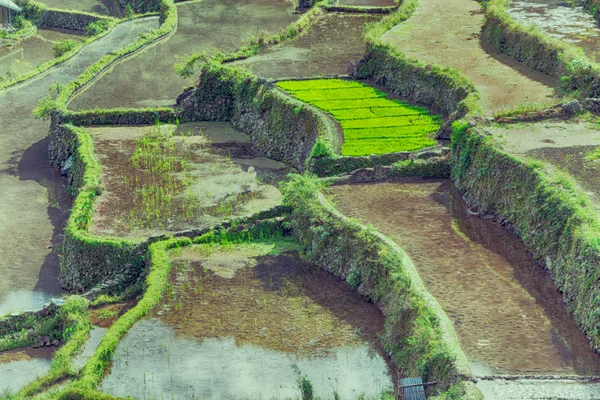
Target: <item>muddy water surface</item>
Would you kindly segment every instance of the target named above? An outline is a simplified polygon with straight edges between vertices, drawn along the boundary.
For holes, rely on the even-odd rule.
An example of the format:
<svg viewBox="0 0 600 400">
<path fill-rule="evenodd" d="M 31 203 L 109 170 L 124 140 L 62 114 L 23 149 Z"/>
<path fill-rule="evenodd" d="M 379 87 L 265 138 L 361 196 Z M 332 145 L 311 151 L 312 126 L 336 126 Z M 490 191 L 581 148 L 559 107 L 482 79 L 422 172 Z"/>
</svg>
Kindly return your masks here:
<svg viewBox="0 0 600 400">
<path fill-rule="evenodd" d="M 155 29 L 158 25 L 157 17 L 119 24 L 111 33 L 87 46 L 69 62 L 32 81 L 0 92 L 0 118 L 3 128 L 0 133 L 0 231 L 0 315 L 19 310 L 38 308 L 52 296 L 60 294 L 60 286 L 58 282 L 58 256 L 52 249 L 58 245 L 69 207 L 69 200 L 60 179 L 50 170 L 47 155 L 48 122 L 35 119 L 31 113 L 38 100 L 45 96 L 50 85 L 55 82 L 66 84 L 84 72 L 87 67 L 107 53 L 130 43 L 138 38 L 140 33 Z"/>
<path fill-rule="evenodd" d="M 52 347 L 49 348 L 14 350 L 4 352 L 0 352 L 0 396 L 6 391 L 13 392 L 17 391 L 40 376 L 48 372 L 50 368 L 52 356 L 56 348 Z"/>
<path fill-rule="evenodd" d="M 366 15 L 353 15 L 332 13 L 322 15 L 308 31 L 298 38 L 281 46 L 275 47 L 249 59 L 236 62 L 231 64 L 242 66 L 261 76 L 269 78 L 282 78 L 302 76 L 319 76 L 324 75 L 347 74 L 351 62 L 361 59 L 364 55 L 365 45 L 361 38 L 362 29 L 366 23 L 378 20 L 380 16 Z"/>
<path fill-rule="evenodd" d="M 78 40 L 81 36 L 72 33 L 55 31 L 42 29 L 38 29 L 37 33 L 33 36 L 24 40 L 18 44 L 10 47 L 4 46 L 0 46 L 0 78 L 9 78 L 21 75 L 33 70 L 38 66 L 54 58 L 54 54 L 53 47 L 55 43 L 65 40 Z"/>
<path fill-rule="evenodd" d="M 141 398 L 169 397 L 214 399 L 233 398 L 300 398 L 294 365 L 311 381 L 315 396 L 332 399 L 334 390 L 344 399 L 356 399 L 362 394 L 379 397 L 383 389 L 393 388 L 388 368 L 379 346 L 378 336 L 383 330 L 383 314 L 373 305 L 366 302 L 343 282 L 301 261 L 292 249 L 297 245 L 291 242 L 265 243 L 235 246 L 197 246 L 170 253 L 174 263 L 170 286 L 153 319 L 137 323 L 117 348 L 111 373 L 103 382 L 103 391 L 119 396 L 132 395 Z"/>
<path fill-rule="evenodd" d="M 118 107 L 141 107 L 174 104 L 176 98 L 191 81 L 177 75 L 173 66 L 178 62 L 176 56 L 184 56 L 191 52 L 212 51 L 216 48 L 226 53 L 238 49 L 245 38 L 260 32 L 274 33 L 285 27 L 298 18 L 298 14 L 292 14 L 294 3 L 283 0 L 225 0 L 204 0 L 200 2 L 178 5 L 179 22 L 176 33 L 167 40 L 147 49 L 135 57 L 117 65 L 87 90 L 74 99 L 69 107 L 74 110 L 89 109 L 97 107 L 111 108 Z"/>
<path fill-rule="evenodd" d="M 104 15 L 108 15 L 112 16 L 121 17 L 123 13 L 118 0 L 43 0 L 42 2 L 53 8 L 68 10 L 72 10 L 88 12 Z"/>
<path fill-rule="evenodd" d="M 453 190 L 450 181 L 405 181 L 407 182 L 332 187 L 329 192 L 339 210 L 344 214 L 372 224 L 403 247 L 414 262 L 427 288 L 435 297 L 453 322 L 462 347 L 473 366 L 476 375 L 517 374 L 588 375 L 600 375 L 600 357 L 590 349 L 588 341 L 577 329 L 574 322 L 562 305 L 560 294 L 556 291 L 547 271 L 535 263 L 519 240 L 498 225 L 469 214 L 458 193 Z"/>
<path fill-rule="evenodd" d="M 517 21 L 527 26 L 532 24 L 550 36 L 576 45 L 582 48 L 587 55 L 598 61 L 600 57 L 600 30 L 597 22 L 591 13 L 586 12 L 581 6 L 576 6 L 566 1 L 550 0 L 511 1 L 507 12 Z"/>
<path fill-rule="evenodd" d="M 383 41 L 396 47 L 410 57 L 415 58 L 423 62 L 456 68 L 474 83 L 481 96 L 480 104 L 485 114 L 489 115 L 500 110 L 517 106 L 526 103 L 553 103 L 557 82 L 546 75 L 536 72 L 506 56 L 494 52 L 485 41 L 480 40 L 480 33 L 484 18 L 480 3 L 473 0 L 454 0 L 450 8 L 447 0 L 421 0 L 417 9 L 408 20 L 399 24 L 383 35 Z"/>
</svg>

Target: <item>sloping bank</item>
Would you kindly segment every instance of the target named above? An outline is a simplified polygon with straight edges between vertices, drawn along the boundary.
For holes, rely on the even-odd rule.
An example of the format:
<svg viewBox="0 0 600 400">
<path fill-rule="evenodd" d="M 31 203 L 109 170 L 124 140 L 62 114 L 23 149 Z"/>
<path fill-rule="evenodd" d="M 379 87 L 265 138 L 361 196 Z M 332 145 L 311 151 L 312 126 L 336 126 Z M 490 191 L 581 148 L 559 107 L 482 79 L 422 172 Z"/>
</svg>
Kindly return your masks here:
<svg viewBox="0 0 600 400">
<path fill-rule="evenodd" d="M 142 266 L 147 244 L 119 239 L 99 239 L 87 233 L 87 227 L 90 222 L 94 200 L 101 190 L 100 177 L 100 165 L 94 154 L 92 140 L 84 130 L 66 123 L 66 103 L 75 91 L 88 84 L 100 73 L 116 61 L 137 51 L 147 45 L 172 33 L 177 26 L 177 15 L 176 8 L 172 0 L 164 0 L 150 5 L 160 8 L 160 16 L 161 26 L 130 45 L 107 55 L 88 68 L 80 77 L 60 89 L 58 93 L 42 102 L 36 111 L 38 115 L 51 115 L 49 156 L 51 163 L 62 167 L 70 156 L 74 167 L 70 168 L 69 179 L 71 193 L 75 199 L 64 234 L 63 247 L 63 257 L 61 261 L 61 283 L 67 288 L 73 290 L 83 290 L 96 284 L 109 277 L 119 276 L 126 279 L 137 276 Z M 103 118 L 103 113 L 99 111 L 89 118 Z M 98 260 L 104 260 L 102 265 L 98 265 Z M 149 9 L 139 9 L 145 11 Z"/>
<path fill-rule="evenodd" d="M 412 262 L 405 252 L 387 237 L 340 214 L 321 194 L 319 183 L 310 177 L 296 175 L 284 187 L 285 202 L 292 210 L 289 220 L 293 236 L 304 248 L 304 253 L 310 262 L 344 280 L 383 311 L 386 321 L 385 333 L 382 340 L 385 349 L 391 356 L 393 362 L 404 376 L 420 376 L 426 381 L 439 381 L 436 390 L 440 398 L 465 399 L 477 399 L 482 397 L 472 381 L 471 367 L 461 349 L 450 321 L 438 303 L 426 290 Z"/>
<path fill-rule="evenodd" d="M 571 44 L 551 37 L 532 26 L 526 27 L 515 21 L 506 10 L 509 0 L 492 0 L 487 3 L 485 10 L 486 19 L 482 31 L 482 37 L 496 50 L 503 53 L 537 71 L 548 75 L 560 81 L 562 88 L 582 97 L 600 97 L 600 65 L 587 58 L 582 50 Z M 598 6 L 596 0 L 586 1 L 586 5 L 596 16 Z"/>
<path fill-rule="evenodd" d="M 563 294 L 563 299 L 581 330 L 588 336 L 595 351 L 600 352 L 600 256 L 600 222 L 595 211 L 586 195 L 570 179 L 558 174 L 550 175 L 542 170 L 542 164 L 538 162 L 524 162 L 496 148 L 491 137 L 475 124 L 462 123 L 456 125 L 453 135 L 452 175 L 456 185 L 463 193 L 468 204 L 480 214 L 495 219 L 515 232 L 523 241 L 535 258 L 549 270 L 557 287 Z"/>
</svg>

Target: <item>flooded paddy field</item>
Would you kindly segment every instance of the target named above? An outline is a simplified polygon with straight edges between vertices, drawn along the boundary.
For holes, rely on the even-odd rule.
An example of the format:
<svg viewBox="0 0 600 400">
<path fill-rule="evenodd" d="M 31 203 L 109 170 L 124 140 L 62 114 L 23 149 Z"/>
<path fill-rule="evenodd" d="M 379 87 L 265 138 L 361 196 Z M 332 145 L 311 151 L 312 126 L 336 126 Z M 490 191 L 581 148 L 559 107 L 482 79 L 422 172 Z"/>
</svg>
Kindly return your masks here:
<svg viewBox="0 0 600 400">
<path fill-rule="evenodd" d="M 206 51 L 211 53 L 217 50 L 229 52 L 239 49 L 246 38 L 264 32 L 271 34 L 283 29 L 299 17 L 293 13 L 295 3 L 281 0 L 236 1 L 204 0 L 200 2 L 177 5 L 179 21 L 176 33 L 166 40 L 146 49 L 138 55 L 116 65 L 93 85 L 73 99 L 68 108 L 75 110 L 91 109 L 95 108 L 136 107 L 171 105 L 191 80 L 180 77 L 175 71 L 178 56 L 184 57 L 190 53 Z"/>
<path fill-rule="evenodd" d="M 513 19 L 526 26 L 532 25 L 554 38 L 577 45 L 582 48 L 589 57 L 596 61 L 600 61 L 600 30 L 597 22 L 593 15 L 580 6 L 565 1 L 551 0 L 533 0 L 529 1 L 510 1 L 507 11 Z"/>
<path fill-rule="evenodd" d="M 277 183 L 286 171 L 285 165 L 256 155 L 247 137 L 232 128 L 230 123 L 208 123 L 182 124 L 179 128 L 168 125 L 151 127 L 103 127 L 87 128 L 94 140 L 96 153 L 102 166 L 101 180 L 105 189 L 95 203 L 96 210 L 90 230 L 93 234 L 132 237 L 145 237 L 160 233 L 207 227 L 237 217 L 248 216 L 279 205 L 281 198 Z"/>
<path fill-rule="evenodd" d="M 301 261 L 295 251 L 296 243 L 280 240 L 237 245 L 201 245 L 171 251 L 170 256 L 174 264 L 167 290 L 153 316 L 136 324 L 116 349 L 112 370 L 102 383 L 102 391 L 119 396 L 134 396 L 141 399 L 166 397 L 215 399 L 232 398 L 301 398 L 297 380 L 300 374 L 312 384 L 314 396 L 333 399 L 335 391 L 342 399 L 380 398 L 383 391 L 394 390 L 387 361 L 380 350 L 378 336 L 384 330 L 384 317 L 374 305 L 365 301 L 346 284 L 329 274 Z"/>
<path fill-rule="evenodd" d="M 10 312 L 39 308 L 53 296 L 59 295 L 61 291 L 58 281 L 58 256 L 52 249 L 60 244 L 60 235 L 67 218 L 70 201 L 61 179 L 50 168 L 47 154 L 48 138 L 48 122 L 33 118 L 31 113 L 40 99 L 47 95 L 48 86 L 56 82 L 66 84 L 84 72 L 87 67 L 110 51 L 130 43 L 138 38 L 140 33 L 155 29 L 158 25 L 158 18 L 147 18 L 117 25 L 112 32 L 87 46 L 68 62 L 31 81 L 0 92 L 0 120 L 3 126 L 0 136 L 0 242 L 0 298 L 0 315 Z"/>
<path fill-rule="evenodd" d="M 35 35 L 24 40 L 13 46 L 0 46 L 0 79 L 10 79 L 26 73 L 32 70 L 55 57 L 53 46 L 60 41 L 69 40 L 77 40 L 82 37 L 71 32 L 65 32 L 53 30 L 39 29 Z"/>
<path fill-rule="evenodd" d="M 118 17 L 123 17 L 123 11 L 120 6 L 118 0 L 44 0 L 41 2 L 53 8 L 68 10 L 81 11 L 94 13 L 102 15 L 106 15 Z"/>
<path fill-rule="evenodd" d="M 491 115 L 496 112 L 527 103 L 554 103 L 555 89 L 558 83 L 548 76 L 534 71 L 508 57 L 492 51 L 487 43 L 479 37 L 484 18 L 480 3 L 473 0 L 460 0 L 452 2 L 451 8 L 445 0 L 421 0 L 418 7 L 408 20 L 397 25 L 382 36 L 383 41 L 396 47 L 409 57 L 418 59 L 423 62 L 452 67 L 458 70 L 474 83 L 481 96 L 480 104 L 485 115 Z"/>
<path fill-rule="evenodd" d="M 476 376 L 516 375 L 567 376 L 600 376 L 600 357 L 591 350 L 588 340 L 577 328 L 572 318 L 562 305 L 561 296 L 557 291 L 547 271 L 533 260 L 519 239 L 506 231 L 502 226 L 470 214 L 460 196 L 453 188 L 450 181 L 429 181 L 408 180 L 399 182 L 370 185 L 337 186 L 328 189 L 328 194 L 342 213 L 374 225 L 378 230 L 398 243 L 410 256 L 427 288 L 437 300 L 451 319 L 462 347 L 472 365 Z"/>
<path fill-rule="evenodd" d="M 34 380 L 38 377 L 43 375 L 50 370 L 51 360 L 56 347 L 46 347 L 37 349 L 29 348 L 0 352 L 0 398 L 5 393 L 15 392 Z"/>
<path fill-rule="evenodd" d="M 565 172 L 576 180 L 581 187 L 597 206 L 600 205 L 600 138 L 600 129 L 597 124 L 575 119 L 568 121 L 547 121 L 529 124 L 506 125 L 494 126 L 489 129 L 501 148 L 508 152 L 524 159 L 535 159 L 543 161 L 551 174 L 556 171 Z"/>
<path fill-rule="evenodd" d="M 379 20 L 381 16 L 367 15 L 353 15 L 341 13 L 325 13 L 308 30 L 299 37 L 280 46 L 276 46 L 248 59 L 235 62 L 228 65 L 242 66 L 262 77 L 278 79 L 288 77 L 334 75 L 346 75 L 351 62 L 360 60 L 365 54 L 365 44 L 361 38 L 363 28 L 366 23 Z"/>
</svg>

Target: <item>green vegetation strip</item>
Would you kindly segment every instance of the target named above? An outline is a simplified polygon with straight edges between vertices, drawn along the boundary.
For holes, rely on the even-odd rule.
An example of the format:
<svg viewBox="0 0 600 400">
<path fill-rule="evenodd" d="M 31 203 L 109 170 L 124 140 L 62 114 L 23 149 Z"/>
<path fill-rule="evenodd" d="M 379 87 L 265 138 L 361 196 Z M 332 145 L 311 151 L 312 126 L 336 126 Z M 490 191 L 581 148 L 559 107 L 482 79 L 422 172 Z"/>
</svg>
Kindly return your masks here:
<svg viewBox="0 0 600 400">
<path fill-rule="evenodd" d="M 56 57 L 38 66 L 34 69 L 26 73 L 12 79 L 0 80 L 0 91 L 4 89 L 29 80 L 45 72 L 51 68 L 67 61 L 77 54 L 84 46 L 102 37 L 110 32 L 120 21 L 113 18 L 89 13 L 79 12 L 71 12 L 74 14 L 89 14 L 99 19 L 92 27 L 102 27 L 96 31 L 90 31 L 93 35 L 77 41 L 74 44 L 74 46 L 61 53 L 57 52 Z M 38 18 L 43 12 L 52 11 L 57 11 L 63 13 L 69 13 L 68 11 L 60 10 L 55 10 L 42 3 L 30 0 L 24 7 L 26 14 L 34 18 Z M 97 25 L 99 21 L 102 25 Z"/>
<path fill-rule="evenodd" d="M 432 137 L 440 128 L 442 121 L 440 116 L 431 115 L 427 109 L 410 105 L 401 101 L 388 99 L 386 94 L 374 88 L 358 82 L 336 79 L 319 79 L 315 80 L 289 81 L 278 82 L 277 86 L 300 100 L 304 101 L 332 114 L 339 122 L 344 132 L 344 143 L 340 152 L 345 156 L 360 156 L 374 154 L 383 154 L 417 150 L 435 145 L 436 141 Z"/>
</svg>

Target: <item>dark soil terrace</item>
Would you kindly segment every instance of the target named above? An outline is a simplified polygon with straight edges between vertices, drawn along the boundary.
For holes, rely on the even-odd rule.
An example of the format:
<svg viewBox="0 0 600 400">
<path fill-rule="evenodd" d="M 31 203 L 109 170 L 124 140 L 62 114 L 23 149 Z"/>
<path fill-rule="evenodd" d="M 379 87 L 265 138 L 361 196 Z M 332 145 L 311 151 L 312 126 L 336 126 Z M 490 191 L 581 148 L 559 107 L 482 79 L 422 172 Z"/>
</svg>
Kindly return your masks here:
<svg viewBox="0 0 600 400">
<path fill-rule="evenodd" d="M 338 4 L 342 5 L 361 6 L 382 7 L 386 7 L 393 6 L 397 5 L 394 0 L 338 0 Z"/>
<path fill-rule="evenodd" d="M 394 27 L 383 36 L 384 41 L 393 45 L 410 57 L 415 58 L 423 62 L 456 68 L 474 83 L 481 96 L 480 104 L 485 115 L 490 115 L 497 111 L 528 103 L 554 103 L 556 81 L 546 75 L 538 73 L 506 56 L 494 53 L 479 37 L 484 17 L 479 3 L 473 0 L 464 0 L 452 1 L 451 8 L 446 0 L 421 0 L 417 9 L 408 20 Z"/>
<path fill-rule="evenodd" d="M 226 52 L 237 50 L 245 38 L 260 32 L 274 33 L 284 28 L 299 17 L 293 13 L 294 3 L 281 0 L 204 0 L 196 3 L 185 3 L 177 6 L 179 20 L 176 34 L 145 50 L 136 56 L 116 65 L 93 85 L 73 99 L 69 106 L 72 110 L 94 109 L 92 108 L 142 107 L 174 104 L 177 97 L 191 81 L 176 74 L 174 66 L 178 61 L 177 56 L 185 56 L 192 52 L 213 51 L 217 49 Z"/>
<path fill-rule="evenodd" d="M 132 158 L 137 147 L 136 143 L 154 127 L 114 127 L 88 128 L 95 141 L 95 149 L 102 165 L 102 179 L 105 189 L 95 203 L 96 211 L 90 231 L 95 234 L 134 237 L 145 237 L 167 232 L 207 227 L 232 218 L 251 215 L 278 205 L 281 195 L 276 187 L 264 182 L 276 183 L 285 172 L 285 165 L 253 155 L 247 140 L 240 140 L 240 133 L 233 130 L 229 123 L 203 123 L 190 126 L 182 125 L 179 130 L 184 136 L 173 136 L 174 148 L 165 153 L 166 159 L 174 158 L 174 170 L 167 175 L 134 165 Z M 211 144 L 213 125 L 217 144 Z M 224 137 L 229 131 L 231 135 L 229 141 Z M 166 131 L 175 127 L 162 126 Z M 202 131 L 188 129 L 202 127 Z M 148 195 L 144 194 L 147 190 L 151 191 Z"/>
<path fill-rule="evenodd" d="M 520 240 L 509 233 L 501 226 L 469 214 L 459 194 L 454 191 L 449 181 L 425 181 L 408 180 L 396 183 L 331 187 L 328 192 L 341 212 L 371 224 L 402 246 L 414 262 L 427 288 L 439 302 L 452 321 L 462 347 L 478 376 L 531 374 L 538 375 L 600 375 L 600 357 L 590 349 L 588 340 L 577 328 L 562 304 L 561 298 L 546 270 L 535 263 Z"/>
<path fill-rule="evenodd" d="M 276 79 L 294 77 L 304 77 L 328 75 L 346 75 L 351 62 L 360 60 L 365 54 L 365 44 L 361 39 L 362 30 L 366 23 L 376 21 L 382 17 L 374 15 L 353 15 L 341 13 L 329 13 L 323 15 L 304 33 L 296 39 L 266 50 L 260 54 L 245 60 L 235 62 L 229 65 L 242 66 L 263 77 Z"/>
<path fill-rule="evenodd" d="M 596 123 L 574 119 L 569 121 L 547 121 L 531 124 L 522 124 L 493 126 L 489 130 L 497 141 L 499 146 L 510 153 L 525 159 L 531 158 L 543 161 L 546 165 L 548 173 L 552 173 L 556 171 L 565 172 L 576 180 L 593 201 L 596 207 L 600 206 L 600 162 L 596 160 L 587 161 L 585 156 L 600 146 L 600 129 Z"/>
<path fill-rule="evenodd" d="M 31 113 L 40 99 L 47 95 L 49 86 L 55 82 L 66 84 L 80 75 L 91 64 L 109 52 L 130 43 L 138 38 L 140 33 L 155 29 L 158 24 L 158 17 L 118 24 L 109 34 L 88 45 L 68 62 L 31 81 L 0 92 L 0 119 L 2 126 L 0 133 L 0 220 L 0 279 L 0 315 L 10 312 L 40 308 L 50 297 L 61 294 L 58 279 L 58 256 L 52 249 L 60 244 L 62 231 L 70 208 L 70 200 L 64 188 L 62 179 L 50 170 L 47 153 L 48 149 L 48 122 L 33 118 Z"/>
<path fill-rule="evenodd" d="M 123 12 L 119 4 L 118 0 L 43 0 L 42 2 L 53 8 L 68 10 L 74 10 L 94 13 L 102 15 L 108 15 L 118 17 L 123 16 Z"/>
<path fill-rule="evenodd" d="M 69 32 L 64 32 L 52 30 L 38 29 L 37 34 L 22 41 L 18 44 L 10 47 L 4 46 L 0 46 L 0 80 L 18 76 L 26 73 L 34 69 L 38 66 L 54 58 L 54 54 L 53 47 L 55 43 L 65 40 L 78 40 L 82 36 Z"/>
</svg>

